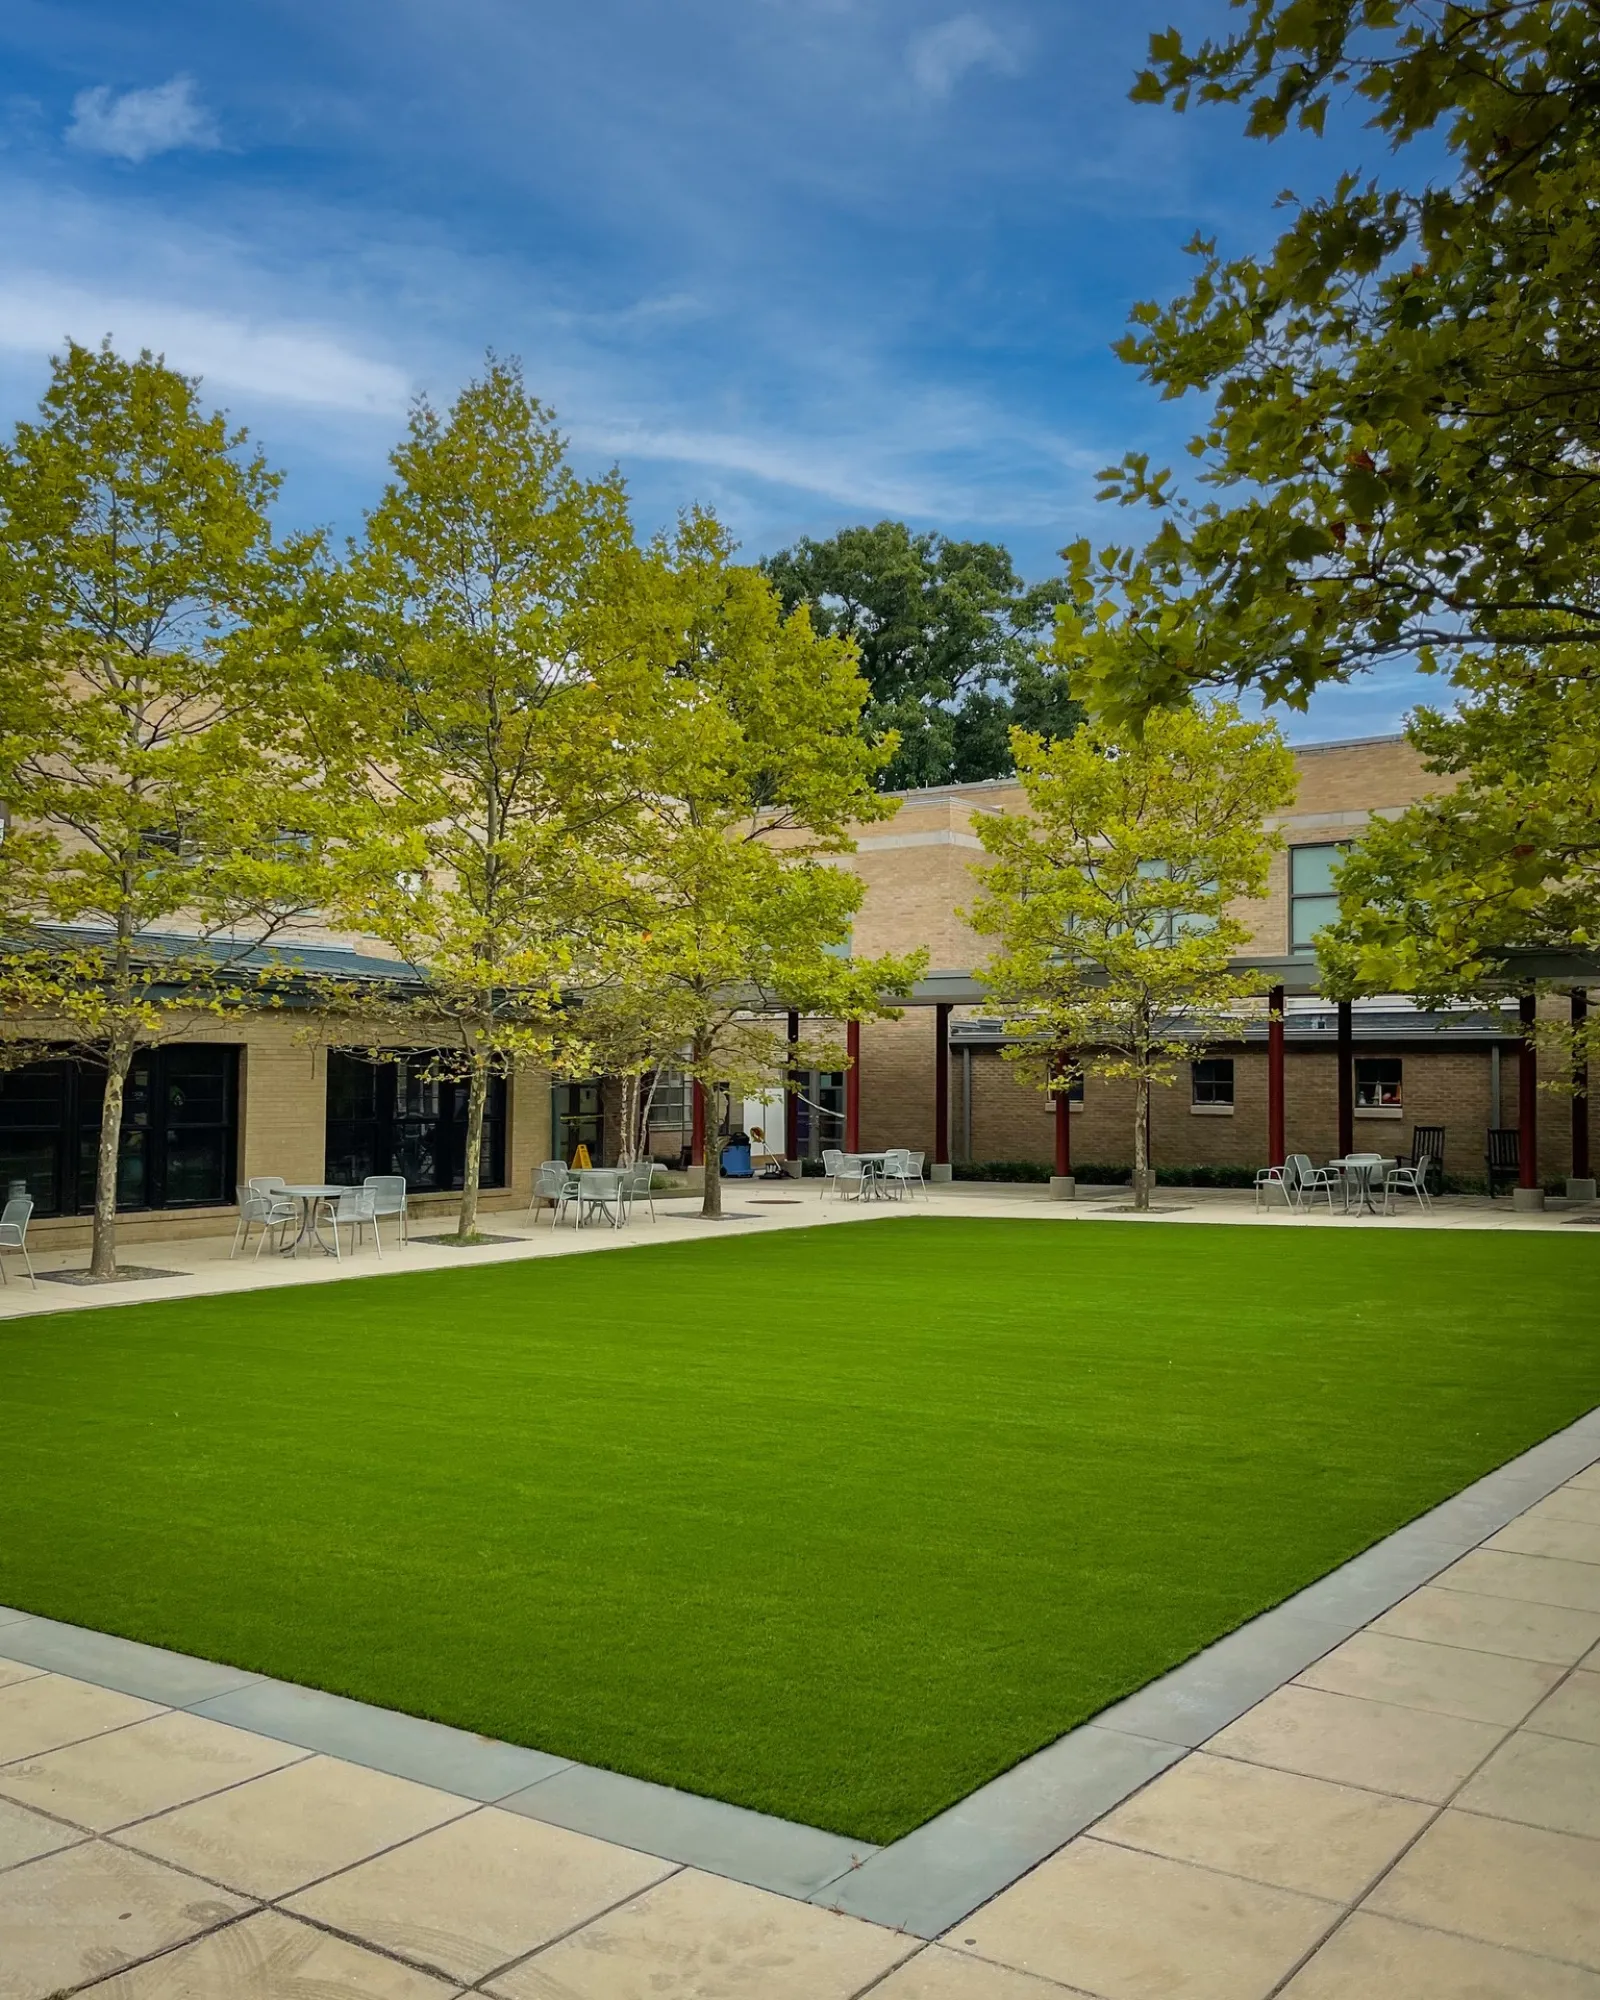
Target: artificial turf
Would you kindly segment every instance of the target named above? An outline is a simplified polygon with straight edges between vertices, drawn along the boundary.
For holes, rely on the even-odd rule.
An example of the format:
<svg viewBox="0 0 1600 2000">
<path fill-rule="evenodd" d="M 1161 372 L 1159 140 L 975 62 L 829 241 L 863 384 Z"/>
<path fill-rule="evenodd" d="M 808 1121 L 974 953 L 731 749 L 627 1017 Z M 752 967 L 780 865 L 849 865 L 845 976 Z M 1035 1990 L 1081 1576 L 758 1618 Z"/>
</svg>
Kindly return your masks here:
<svg viewBox="0 0 1600 2000">
<path fill-rule="evenodd" d="M 1550 1234 L 1306 1231 L 900 1217 L 879 1222 L 0 1322 L 0 1602 L 337 1691 L 875 1841 L 892 1839 L 1055 1736 L 1599 1402 L 1595 1242 Z"/>
</svg>

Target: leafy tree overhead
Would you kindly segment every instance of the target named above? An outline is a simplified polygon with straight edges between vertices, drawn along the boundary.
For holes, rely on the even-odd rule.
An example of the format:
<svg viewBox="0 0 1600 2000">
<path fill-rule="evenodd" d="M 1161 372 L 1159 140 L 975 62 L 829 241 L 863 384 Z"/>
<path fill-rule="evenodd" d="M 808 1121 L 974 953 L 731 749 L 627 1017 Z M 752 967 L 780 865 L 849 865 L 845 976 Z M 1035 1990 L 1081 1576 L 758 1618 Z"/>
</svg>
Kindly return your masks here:
<svg viewBox="0 0 1600 2000">
<path fill-rule="evenodd" d="M 1054 743 L 1017 731 L 1013 745 L 1028 810 L 981 817 L 974 827 L 990 860 L 975 871 L 981 890 L 968 920 L 997 947 L 978 975 L 1016 1038 L 1005 1053 L 1049 1090 L 1084 1070 L 1133 1083 L 1133 1205 L 1148 1208 L 1152 1180 L 1145 1137 L 1151 1090 L 1171 1084 L 1182 1065 L 1203 1052 L 1207 1037 L 1238 1034 L 1237 1006 L 1260 990 L 1251 978 L 1230 972 L 1230 960 L 1251 935 L 1229 906 L 1265 892 L 1269 858 L 1282 838 L 1264 829 L 1263 818 L 1292 802 L 1296 781 L 1292 755 L 1269 724 L 1247 721 L 1228 703 L 1154 713 L 1138 734 L 1091 726 Z"/>
<path fill-rule="evenodd" d="M 1109 495 L 1159 510 L 1160 530 L 1146 546 L 1068 554 L 1076 612 L 1066 620 L 1060 655 L 1098 709 L 1130 716 L 1202 685 L 1248 686 L 1300 705 L 1316 686 L 1384 660 L 1415 657 L 1430 669 L 1508 646 L 1535 672 L 1554 650 L 1600 639 L 1600 11 L 1586 0 L 1239 0 L 1239 33 L 1187 48 L 1175 30 L 1155 36 L 1135 97 L 1172 104 L 1246 103 L 1249 132 L 1269 140 L 1292 125 L 1320 133 L 1336 100 L 1362 110 L 1396 161 L 1386 177 L 1345 171 L 1329 193 L 1294 203 L 1290 223 L 1266 255 L 1227 256 L 1212 240 L 1193 244 L 1199 268 L 1186 296 L 1140 307 L 1119 352 L 1167 397 L 1204 395 L 1210 411 L 1192 441 L 1201 494 L 1134 454 L 1106 477 Z"/>
<path fill-rule="evenodd" d="M 762 563 L 787 608 L 806 603 L 819 633 L 855 640 L 870 694 L 862 725 L 870 737 L 893 728 L 901 741 L 878 781 L 885 790 L 975 780 L 1010 772 L 1009 730 L 1015 723 L 1048 735 L 1070 733 L 1082 716 L 1062 677 L 1041 664 L 1038 655 L 1062 591 L 1058 582 L 1026 586 L 1005 549 L 993 543 L 954 541 L 888 520 L 843 530 L 824 542 L 806 538 Z"/>
</svg>

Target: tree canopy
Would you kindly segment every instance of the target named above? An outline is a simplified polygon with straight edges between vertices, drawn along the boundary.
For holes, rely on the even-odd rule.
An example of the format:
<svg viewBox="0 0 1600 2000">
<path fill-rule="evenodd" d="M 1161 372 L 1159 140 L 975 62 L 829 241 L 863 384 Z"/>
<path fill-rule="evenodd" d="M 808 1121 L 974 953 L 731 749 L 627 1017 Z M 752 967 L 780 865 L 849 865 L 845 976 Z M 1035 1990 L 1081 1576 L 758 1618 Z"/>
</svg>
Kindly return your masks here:
<svg viewBox="0 0 1600 2000">
<path fill-rule="evenodd" d="M 1227 256 L 1213 239 L 1195 240 L 1196 279 L 1178 300 L 1140 305 L 1119 353 L 1167 398 L 1203 394 L 1209 413 L 1191 442 L 1199 493 L 1135 453 L 1105 476 L 1108 496 L 1157 509 L 1159 530 L 1145 546 L 1067 552 L 1076 609 L 1065 621 L 1060 655 L 1099 709 L 1130 716 L 1202 685 L 1248 687 L 1300 706 L 1317 686 L 1385 660 L 1415 658 L 1430 669 L 1509 647 L 1535 668 L 1554 650 L 1600 639 L 1600 14 L 1582 0 L 1239 0 L 1240 32 L 1189 49 L 1175 30 L 1155 36 L 1134 96 L 1183 110 L 1195 103 L 1247 104 L 1247 130 L 1268 140 L 1294 125 L 1320 134 L 1336 100 L 1352 103 L 1392 150 L 1393 174 L 1340 173 L 1330 192 L 1287 202 L 1292 218 L 1266 255 Z M 1107 634 L 1129 614 L 1135 647 Z"/>
<path fill-rule="evenodd" d="M 855 640 L 870 693 L 861 726 L 869 736 L 895 730 L 900 744 L 878 779 L 884 789 L 975 781 L 1012 770 L 1009 731 L 1017 723 L 1045 735 L 1069 734 L 1083 715 L 1061 676 L 1039 662 L 1062 589 L 1059 582 L 1025 585 L 1006 550 L 995 543 L 952 540 L 887 520 L 846 529 L 826 540 L 804 539 L 762 563 L 788 609 L 804 602 L 819 633 Z"/>
</svg>

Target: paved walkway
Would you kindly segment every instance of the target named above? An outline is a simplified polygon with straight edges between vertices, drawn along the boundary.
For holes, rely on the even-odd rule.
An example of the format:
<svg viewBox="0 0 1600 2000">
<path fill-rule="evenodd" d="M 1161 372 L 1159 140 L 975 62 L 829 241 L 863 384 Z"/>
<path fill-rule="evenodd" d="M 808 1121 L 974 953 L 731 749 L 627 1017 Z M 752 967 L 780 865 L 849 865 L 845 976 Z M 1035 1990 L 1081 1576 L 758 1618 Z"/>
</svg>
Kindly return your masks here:
<svg viewBox="0 0 1600 2000">
<path fill-rule="evenodd" d="M 661 1242 L 701 1241 L 801 1227 L 843 1226 L 912 1215 L 1019 1216 L 1069 1225 L 1086 1220 L 1113 1220 L 1134 1228 L 1193 1224 L 1390 1232 L 1423 1229 L 1489 1229 L 1518 1232 L 1582 1228 L 1589 1219 L 1600 1222 L 1600 1208 L 1554 1205 L 1542 1212 L 1516 1212 L 1508 1198 L 1444 1197 L 1425 1215 L 1411 1205 L 1392 1216 L 1256 1209 L 1249 1192 L 1177 1189 L 1159 1190 L 1157 1210 L 1143 1217 L 1132 1213 L 1126 1189 L 1085 1187 L 1074 1202 L 1053 1202 L 1041 1185 L 954 1183 L 931 1187 L 926 1198 L 864 1203 L 827 1197 L 818 1182 L 762 1182 L 724 1188 L 729 1217 L 720 1224 L 702 1221 L 692 1200 L 660 1201 L 655 1224 L 640 1214 L 623 1230 L 528 1225 L 522 1210 L 485 1214 L 483 1229 L 513 1240 L 462 1252 L 415 1239 L 402 1251 L 387 1230 L 382 1259 L 369 1247 L 340 1261 L 316 1252 L 289 1259 L 270 1253 L 229 1258 L 230 1235 L 128 1244 L 123 1260 L 174 1272 L 166 1279 L 85 1288 L 48 1282 L 30 1288 L 14 1253 L 6 1257 L 7 1284 L 0 1288 L 0 1317 L 338 1280 L 349 1277 L 628 1249 Z M 32 1261 L 40 1273 L 85 1267 L 88 1253 L 80 1249 L 36 1249 Z"/>
<path fill-rule="evenodd" d="M 1062 1994 L 1122 2000 L 1600 2000 L 1600 1462 L 1579 1474 L 1227 1726 L 933 1942 L 91 1683 L 0 1658 L 0 2000 L 38 2000 L 90 1990 L 98 2000 L 420 2000 L 472 1992 L 512 2000 L 1042 2000 Z"/>
</svg>

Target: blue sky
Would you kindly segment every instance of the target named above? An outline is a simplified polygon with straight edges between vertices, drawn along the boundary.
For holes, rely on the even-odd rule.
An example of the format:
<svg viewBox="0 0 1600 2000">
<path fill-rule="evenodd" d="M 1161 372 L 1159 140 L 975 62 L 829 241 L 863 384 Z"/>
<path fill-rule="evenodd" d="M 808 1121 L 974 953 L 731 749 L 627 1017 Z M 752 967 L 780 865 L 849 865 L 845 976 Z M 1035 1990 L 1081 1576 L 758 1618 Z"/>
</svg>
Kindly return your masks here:
<svg viewBox="0 0 1600 2000">
<path fill-rule="evenodd" d="M 1183 286 L 1183 244 L 1198 228 L 1241 250 L 1270 240 L 1277 189 L 1319 185 L 1351 150 L 1244 142 L 1232 113 L 1177 116 L 1125 101 L 1150 29 L 1222 22 L 1223 0 L 706 0 L 330 0 L 138 1 L 11 0 L 0 20 L 0 421 L 31 408 L 62 335 L 157 346 L 251 428 L 287 475 L 285 517 L 355 529 L 415 391 L 447 399 L 489 347 L 522 356 L 532 388 L 556 408 L 584 466 L 622 465 L 646 530 L 695 499 L 716 506 L 752 554 L 883 515 L 1008 543 L 1029 576 L 1045 576 L 1069 536 L 1125 537 L 1133 522 L 1093 503 L 1095 470 L 1131 447 L 1173 456 L 1187 425 L 1108 353 L 1132 302 Z M 1415 690 L 1406 674 L 1320 695 L 1309 717 L 1284 719 L 1298 741 L 1394 728 Z M 1356 134 L 1357 159 L 1381 168 L 1379 142 Z"/>
</svg>

